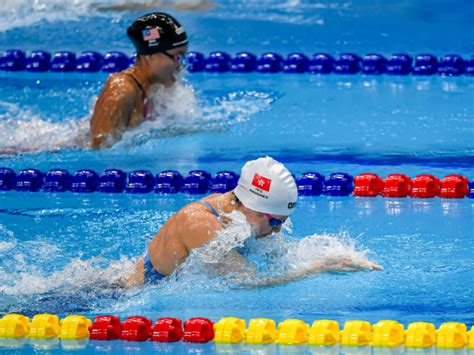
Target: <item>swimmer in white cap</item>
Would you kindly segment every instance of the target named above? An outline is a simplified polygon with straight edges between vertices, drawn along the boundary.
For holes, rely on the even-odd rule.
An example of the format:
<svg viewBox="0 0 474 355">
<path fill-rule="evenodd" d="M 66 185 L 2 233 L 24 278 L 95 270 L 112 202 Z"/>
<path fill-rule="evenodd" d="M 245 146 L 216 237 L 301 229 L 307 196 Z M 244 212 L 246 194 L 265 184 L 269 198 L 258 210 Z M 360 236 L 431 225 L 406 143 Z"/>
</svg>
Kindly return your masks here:
<svg viewBox="0 0 474 355">
<path fill-rule="evenodd" d="M 140 260 L 135 273 L 129 281 L 128 285 L 135 285 L 153 283 L 173 273 L 177 267 L 185 261 L 192 249 L 197 248 L 214 238 L 218 236 L 218 232 L 225 228 L 229 223 L 229 214 L 234 211 L 242 213 L 250 225 L 256 238 L 263 238 L 281 230 L 282 225 L 295 210 L 298 197 L 297 187 L 293 177 L 284 165 L 269 157 L 264 157 L 246 163 L 242 169 L 238 185 L 234 190 L 223 194 L 213 194 L 197 202 L 186 205 L 168 220 L 153 239 L 147 249 L 145 257 Z M 381 269 L 377 265 L 370 263 L 362 265 L 354 265 L 347 261 L 342 261 L 336 264 L 322 268 L 319 263 L 314 266 L 277 279 L 269 280 L 265 284 L 275 284 L 295 279 L 316 272 L 327 270 Z M 228 257 L 230 262 L 237 266 L 246 264 L 245 258 L 236 251 Z"/>
</svg>

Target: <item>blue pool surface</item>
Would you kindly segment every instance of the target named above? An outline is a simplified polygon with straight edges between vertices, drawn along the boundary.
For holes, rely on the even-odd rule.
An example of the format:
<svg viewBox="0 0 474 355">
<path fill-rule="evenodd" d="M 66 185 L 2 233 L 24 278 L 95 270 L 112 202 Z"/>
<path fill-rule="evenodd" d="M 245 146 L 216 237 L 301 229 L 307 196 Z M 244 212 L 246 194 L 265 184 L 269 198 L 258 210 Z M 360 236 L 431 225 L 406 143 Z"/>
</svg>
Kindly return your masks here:
<svg viewBox="0 0 474 355">
<path fill-rule="evenodd" d="M 30 316 L 40 313 L 52 313 L 63 317 L 70 314 L 131 316 L 192 318 L 205 316 L 215 321 L 227 315 L 246 319 L 265 317 L 280 321 L 294 317 L 310 323 L 317 319 L 376 321 L 390 318 L 407 325 L 415 320 L 440 324 L 449 320 L 474 325 L 472 282 L 474 199 L 404 199 L 337 197 L 303 197 L 282 236 L 251 244 L 247 257 L 258 264 L 262 277 L 284 273 L 316 258 L 349 256 L 368 259 L 383 266 L 383 271 L 336 272 L 320 274 L 272 287 L 249 288 L 225 277 L 212 277 L 186 268 L 185 274 L 158 285 L 129 290 L 113 287 L 116 280 L 130 271 L 150 240 L 169 217 L 186 204 L 202 197 L 181 194 L 164 196 L 117 194 L 32 193 L 0 192 L 0 314 L 21 313 Z M 0 165 L 18 171 L 24 168 L 77 170 L 118 168 L 128 172 L 143 168 L 155 173 L 172 168 L 184 174 L 193 169 L 240 171 L 245 161 L 267 154 L 285 163 L 295 175 L 314 170 L 325 175 L 341 171 L 355 175 L 369 171 L 384 177 L 391 173 L 403 173 L 413 177 L 426 172 L 441 178 L 452 173 L 474 178 L 474 82 L 472 77 L 440 77 L 285 74 L 185 74 L 185 80 L 174 92 L 156 95 L 170 100 L 160 109 L 164 122 L 148 123 L 128 133 L 114 147 L 99 152 L 83 148 L 92 106 L 106 79 L 106 74 L 0 73 L 0 153 Z M 469 1 L 416 1 L 388 4 L 384 1 L 271 1 L 218 1 L 213 9 L 200 12 L 169 9 L 188 30 L 191 50 L 205 52 L 223 50 L 233 54 L 244 50 L 259 54 L 270 50 L 284 55 L 296 51 L 310 55 L 316 52 L 341 53 L 430 53 L 440 56 L 454 52 L 465 57 L 473 54 L 474 10 Z M 12 0 L 15 10 L 0 4 L 0 51 L 12 48 L 26 50 L 88 50 L 133 52 L 124 30 L 142 11 L 119 12 L 91 10 L 92 0 L 69 5 L 43 0 L 44 7 L 20 0 Z M 277 346 L 254 348 L 242 345 L 133 343 L 117 342 L 11 342 L 0 340 L 1 351 L 24 353 L 43 347 L 54 353 L 59 351 L 128 353 L 137 351 L 182 352 L 288 352 Z M 316 350 L 304 347 L 294 351 L 308 352 Z M 110 0 L 100 4 L 124 3 Z"/>
</svg>

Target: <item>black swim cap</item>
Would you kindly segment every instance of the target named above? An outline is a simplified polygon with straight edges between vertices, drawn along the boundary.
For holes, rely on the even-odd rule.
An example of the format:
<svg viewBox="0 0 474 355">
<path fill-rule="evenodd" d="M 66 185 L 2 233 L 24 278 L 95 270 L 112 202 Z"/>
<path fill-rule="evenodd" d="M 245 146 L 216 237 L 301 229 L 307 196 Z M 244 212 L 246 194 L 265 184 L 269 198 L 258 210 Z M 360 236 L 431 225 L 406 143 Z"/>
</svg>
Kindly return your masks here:
<svg viewBox="0 0 474 355">
<path fill-rule="evenodd" d="M 169 15 L 164 13 L 157 12 L 145 15 L 137 19 L 127 30 L 127 34 L 133 43 L 136 49 L 138 55 L 150 55 L 168 50 L 174 48 L 182 46 L 188 43 L 186 32 L 176 19 Z"/>
</svg>

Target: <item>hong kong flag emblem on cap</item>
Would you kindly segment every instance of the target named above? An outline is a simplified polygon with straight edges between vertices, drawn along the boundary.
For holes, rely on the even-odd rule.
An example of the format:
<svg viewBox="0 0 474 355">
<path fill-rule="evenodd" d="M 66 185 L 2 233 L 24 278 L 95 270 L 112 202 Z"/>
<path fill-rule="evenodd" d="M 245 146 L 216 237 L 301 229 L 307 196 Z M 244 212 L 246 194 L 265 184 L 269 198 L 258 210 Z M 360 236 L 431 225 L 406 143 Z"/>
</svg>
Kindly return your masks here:
<svg viewBox="0 0 474 355">
<path fill-rule="evenodd" d="M 268 192 L 270 189 L 270 187 L 272 180 L 268 178 L 262 176 L 256 173 L 255 174 L 252 183 L 252 185 L 260 189 Z"/>
</svg>

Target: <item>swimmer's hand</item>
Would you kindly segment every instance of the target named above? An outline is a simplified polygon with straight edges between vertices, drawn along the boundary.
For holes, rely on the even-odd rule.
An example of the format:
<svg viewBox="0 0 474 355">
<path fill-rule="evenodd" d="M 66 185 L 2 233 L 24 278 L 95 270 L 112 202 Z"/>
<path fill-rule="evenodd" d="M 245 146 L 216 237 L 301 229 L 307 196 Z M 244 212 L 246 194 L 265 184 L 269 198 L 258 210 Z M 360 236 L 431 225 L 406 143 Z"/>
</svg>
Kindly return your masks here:
<svg viewBox="0 0 474 355">
<path fill-rule="evenodd" d="M 383 267 L 377 264 L 370 262 L 368 262 L 366 266 L 367 269 L 375 271 L 383 271 L 384 269 Z"/>
</svg>

